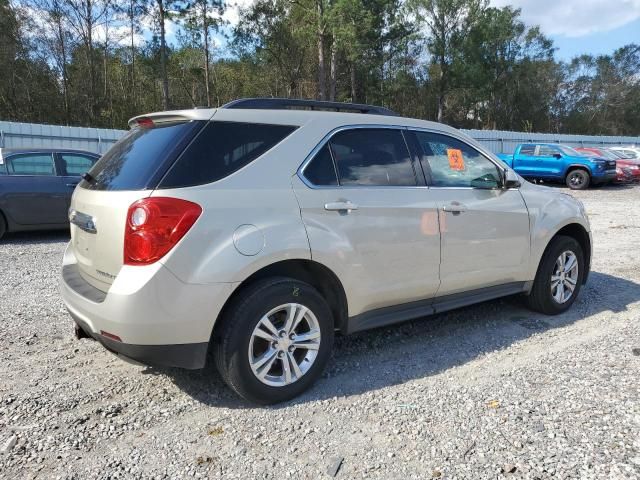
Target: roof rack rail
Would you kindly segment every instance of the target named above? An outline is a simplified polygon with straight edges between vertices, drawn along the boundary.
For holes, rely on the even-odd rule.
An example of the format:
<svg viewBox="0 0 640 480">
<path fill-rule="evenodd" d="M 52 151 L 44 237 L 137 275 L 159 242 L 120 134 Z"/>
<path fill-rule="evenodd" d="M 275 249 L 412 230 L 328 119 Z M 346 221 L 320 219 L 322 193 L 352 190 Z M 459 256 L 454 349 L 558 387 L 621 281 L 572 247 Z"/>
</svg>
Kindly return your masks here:
<svg viewBox="0 0 640 480">
<path fill-rule="evenodd" d="M 329 110 L 349 112 L 355 112 L 367 114 L 372 114 L 398 116 L 397 113 L 384 107 L 362 104 L 312 100 L 280 98 L 246 98 L 232 101 L 222 106 L 221 108 L 230 109 L 297 109 L 324 110 Z"/>
</svg>

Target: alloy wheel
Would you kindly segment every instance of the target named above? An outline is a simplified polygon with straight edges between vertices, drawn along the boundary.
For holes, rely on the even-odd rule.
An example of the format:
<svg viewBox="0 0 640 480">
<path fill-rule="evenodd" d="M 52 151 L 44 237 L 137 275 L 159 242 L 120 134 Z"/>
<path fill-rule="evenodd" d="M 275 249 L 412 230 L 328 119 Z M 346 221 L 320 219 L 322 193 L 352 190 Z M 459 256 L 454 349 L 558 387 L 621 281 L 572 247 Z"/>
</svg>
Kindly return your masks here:
<svg viewBox="0 0 640 480">
<path fill-rule="evenodd" d="M 321 334 L 318 320 L 311 310 L 303 305 L 296 303 L 288 303 L 274 308 L 262 317 L 254 329 L 250 340 L 248 352 L 250 366 L 257 379 L 266 385 L 280 387 L 292 384 L 301 378 L 313 365 L 317 357 L 321 339 Z"/>
<path fill-rule="evenodd" d="M 551 276 L 551 294 L 554 300 L 560 304 L 566 303 L 572 296 L 575 290 L 578 281 L 579 269 L 577 256 L 571 251 L 564 251 L 558 258 L 555 263 L 554 271 Z"/>
</svg>

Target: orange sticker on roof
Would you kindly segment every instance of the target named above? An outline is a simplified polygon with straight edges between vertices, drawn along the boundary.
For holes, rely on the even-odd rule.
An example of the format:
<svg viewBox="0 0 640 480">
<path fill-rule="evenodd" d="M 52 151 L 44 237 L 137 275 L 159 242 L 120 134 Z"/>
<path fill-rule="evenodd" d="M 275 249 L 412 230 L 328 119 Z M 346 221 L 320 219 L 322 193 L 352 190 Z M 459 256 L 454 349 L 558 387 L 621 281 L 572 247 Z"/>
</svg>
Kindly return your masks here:
<svg viewBox="0 0 640 480">
<path fill-rule="evenodd" d="M 463 156 L 461 150 L 457 149 L 447 149 L 447 153 L 450 169 L 453 170 L 460 171 L 465 170 L 465 166 Z"/>
</svg>

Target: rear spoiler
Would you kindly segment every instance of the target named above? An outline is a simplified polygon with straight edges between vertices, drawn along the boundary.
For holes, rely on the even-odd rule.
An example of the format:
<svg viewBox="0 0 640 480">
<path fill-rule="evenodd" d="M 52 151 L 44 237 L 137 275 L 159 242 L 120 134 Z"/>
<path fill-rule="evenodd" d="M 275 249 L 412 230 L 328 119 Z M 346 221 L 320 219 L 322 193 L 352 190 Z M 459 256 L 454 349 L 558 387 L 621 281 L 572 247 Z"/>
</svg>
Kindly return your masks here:
<svg viewBox="0 0 640 480">
<path fill-rule="evenodd" d="M 131 118 L 128 122 L 130 128 L 149 126 L 153 126 L 155 124 L 167 123 L 184 122 L 195 120 L 210 120 L 216 110 L 214 109 L 193 109 L 189 110 L 185 110 L 161 112 L 142 115 Z"/>
</svg>

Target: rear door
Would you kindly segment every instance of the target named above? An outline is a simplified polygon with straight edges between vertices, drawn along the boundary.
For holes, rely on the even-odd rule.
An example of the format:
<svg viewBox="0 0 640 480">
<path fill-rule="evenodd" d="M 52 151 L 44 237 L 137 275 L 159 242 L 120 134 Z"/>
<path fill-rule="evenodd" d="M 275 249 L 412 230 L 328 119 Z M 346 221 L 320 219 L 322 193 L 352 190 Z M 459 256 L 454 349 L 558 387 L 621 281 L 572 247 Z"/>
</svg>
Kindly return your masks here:
<svg viewBox="0 0 640 480">
<path fill-rule="evenodd" d="M 67 193 L 56 174 L 54 159 L 51 152 L 33 152 L 29 153 L 18 153 L 6 155 L 4 159 L 6 166 L 7 176 L 5 181 L 3 207 L 7 215 L 11 217 L 15 223 L 22 225 L 47 225 L 56 226 L 65 224 L 67 220 L 67 208 L 66 197 Z"/>
<path fill-rule="evenodd" d="M 302 218 L 306 226 L 313 258 L 328 266 L 340 275 L 349 299 L 349 314 L 354 315 L 373 309 L 433 297 L 439 285 L 440 244 L 436 202 L 430 198 L 424 184 L 424 177 L 409 152 L 401 128 L 357 128 L 351 127 L 334 134 L 330 141 L 322 146 L 294 179 L 293 185 L 301 207 Z"/>
<path fill-rule="evenodd" d="M 562 152 L 556 147 L 548 145 L 539 145 L 536 153 L 538 161 L 539 177 L 557 177 L 562 176 L 564 169 L 564 162 L 562 158 Z"/>
<path fill-rule="evenodd" d="M 514 156 L 513 167 L 518 173 L 524 176 L 535 176 L 537 169 L 538 159 L 535 154 L 536 146 L 532 144 L 522 144 L 520 147 L 519 152 Z"/>
<path fill-rule="evenodd" d="M 65 192 L 65 204 L 67 212 L 70 206 L 72 194 L 75 188 L 81 180 L 81 175 L 89 171 L 97 161 L 98 156 L 81 153 L 71 152 L 58 152 L 55 154 L 56 162 L 56 168 L 62 184 L 63 184 Z"/>
<path fill-rule="evenodd" d="M 428 177 L 430 197 L 437 202 L 440 213 L 440 229 L 442 246 L 440 276 L 441 283 L 438 296 L 442 296 L 525 280 L 530 251 L 529 218 L 527 208 L 518 189 L 501 189 L 502 175 L 498 165 L 470 145 L 458 139 L 440 133 L 416 131 L 415 136 L 422 150 L 421 161 Z"/>
</svg>

